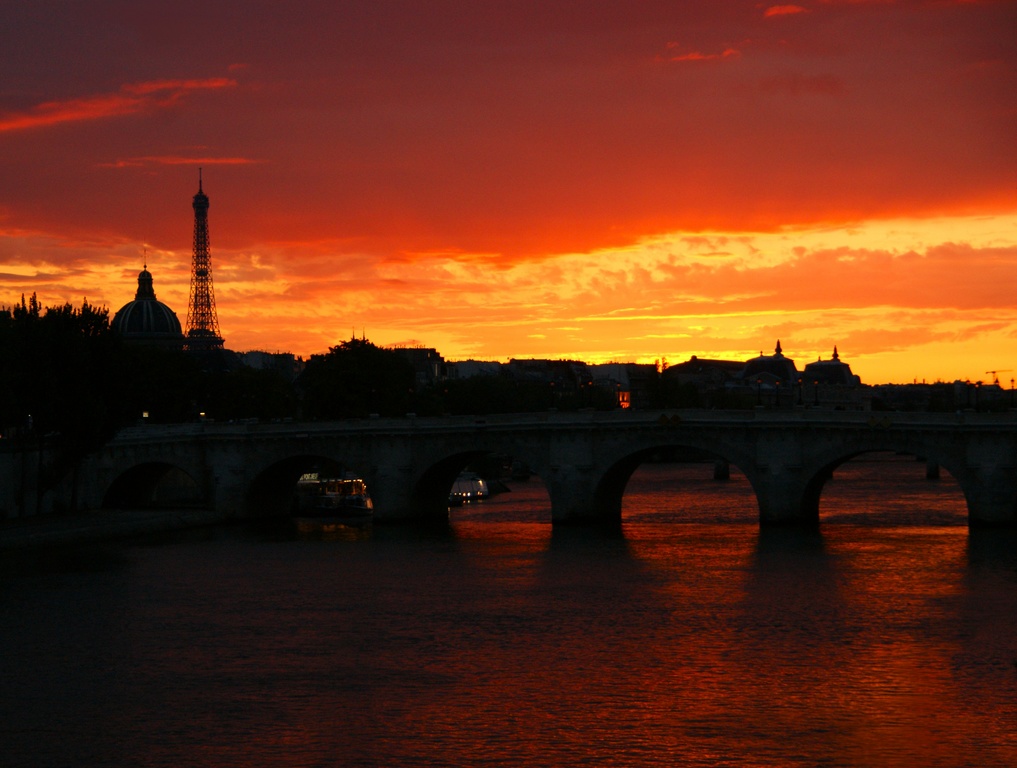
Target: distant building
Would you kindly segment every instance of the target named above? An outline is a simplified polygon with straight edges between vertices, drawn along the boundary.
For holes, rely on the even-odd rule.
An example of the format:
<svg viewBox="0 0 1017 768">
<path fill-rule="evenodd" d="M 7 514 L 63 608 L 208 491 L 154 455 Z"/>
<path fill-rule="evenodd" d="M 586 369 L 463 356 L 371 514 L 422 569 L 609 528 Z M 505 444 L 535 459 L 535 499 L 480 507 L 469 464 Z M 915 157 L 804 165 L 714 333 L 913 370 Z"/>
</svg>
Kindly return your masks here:
<svg viewBox="0 0 1017 768">
<path fill-rule="evenodd" d="M 498 376 L 502 374 L 503 363 L 495 361 L 481 361 L 469 359 L 468 360 L 451 362 L 446 363 L 447 374 L 449 379 L 466 379 L 478 376 Z"/>
<path fill-rule="evenodd" d="M 860 385 L 860 377 L 852 373 L 849 365 L 840 360 L 839 354 L 836 345 L 834 347 L 832 359 L 825 361 L 821 359 L 815 362 L 807 364 L 803 373 L 803 378 L 807 381 L 827 385 L 832 385 L 848 387 L 856 387 Z"/>
<path fill-rule="evenodd" d="M 860 378 L 852 373 L 849 365 L 841 360 L 836 346 L 832 360 L 820 360 L 809 364 L 800 373 L 793 359 L 784 356 L 781 344 L 777 339 L 773 355 L 758 356 L 746 361 L 698 358 L 694 356 L 687 361 L 665 369 L 661 374 L 664 381 L 695 388 L 703 405 L 709 407 L 746 407 L 750 405 L 777 407 L 793 405 L 818 406 L 855 410 L 870 408 L 870 393 L 861 385 Z"/>
<path fill-rule="evenodd" d="M 504 372 L 521 385 L 537 386 L 546 386 L 551 408 L 571 409 L 594 407 L 596 399 L 591 368 L 586 362 L 571 360 L 531 359 L 511 359 L 503 368 Z"/>
<path fill-rule="evenodd" d="M 871 387 L 873 410 L 944 412 L 977 411 L 998 411 L 1013 410 L 1017 405 L 1016 394 L 1012 384 L 1009 390 L 1003 388 L 996 382 L 985 384 L 981 382 L 958 381 L 946 382 L 902 384 L 884 384 Z"/>
<path fill-rule="evenodd" d="M 128 343 L 149 345 L 178 350 L 183 348 L 185 340 L 179 319 L 170 307 L 157 300 L 153 285 L 153 276 L 147 269 L 147 262 L 138 276 L 138 288 L 134 300 L 126 304 L 117 311 L 112 321 L 112 326 Z"/>
<path fill-rule="evenodd" d="M 772 385 L 786 384 L 798 381 L 799 373 L 793 360 L 783 355 L 781 344 L 778 338 L 776 343 L 774 355 L 763 356 L 762 351 L 759 356 L 746 362 L 740 376 L 742 380 L 750 383 L 760 381 Z"/>
<path fill-rule="evenodd" d="M 683 384 L 687 383 L 695 385 L 699 388 L 722 388 L 740 376 L 746 365 L 745 361 L 701 358 L 692 356 L 688 361 L 672 365 L 665 369 L 664 375 Z"/>
<path fill-rule="evenodd" d="M 638 409 L 651 407 L 653 385 L 657 376 L 656 366 L 651 364 L 621 363 L 608 363 L 589 366 L 593 379 L 593 388 L 612 393 L 618 407 L 625 409 L 630 408 Z"/>
<path fill-rule="evenodd" d="M 449 377 L 444 359 L 435 348 L 411 347 L 395 347 L 391 350 L 410 363 L 413 368 L 415 376 L 415 381 L 418 387 L 430 386 Z"/>
<path fill-rule="evenodd" d="M 279 374 L 288 381 L 293 382 L 303 370 L 305 364 L 303 359 L 290 353 L 272 353 L 256 350 L 235 353 L 240 362 L 247 367 L 258 370 L 272 371 Z"/>
<path fill-rule="evenodd" d="M 540 359 L 516 359 L 512 358 L 504 368 L 517 380 L 526 381 L 554 382 L 576 386 L 593 381 L 589 365 L 583 361 Z"/>
</svg>

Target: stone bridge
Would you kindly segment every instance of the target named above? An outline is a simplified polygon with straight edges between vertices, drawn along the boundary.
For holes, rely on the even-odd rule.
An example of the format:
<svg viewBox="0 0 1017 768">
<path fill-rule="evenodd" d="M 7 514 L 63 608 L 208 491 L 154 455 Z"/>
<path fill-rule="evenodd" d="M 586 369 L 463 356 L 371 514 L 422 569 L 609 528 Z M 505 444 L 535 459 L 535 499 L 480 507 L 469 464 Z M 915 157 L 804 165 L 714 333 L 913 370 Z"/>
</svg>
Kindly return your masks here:
<svg viewBox="0 0 1017 768">
<path fill-rule="evenodd" d="M 762 524 L 816 524 L 822 488 L 837 466 L 859 454 L 878 451 L 912 454 L 949 471 L 965 493 L 971 525 L 1015 525 L 1017 521 L 1017 414 L 952 414 L 863 413 L 802 409 L 791 411 L 633 411 L 529 414 L 480 417 L 369 419 L 325 423 L 152 425 L 127 429 L 90 460 L 82 474 L 81 501 L 91 508 L 142 508 L 182 502 L 217 511 L 224 518 L 285 514 L 298 476 L 318 466 L 347 467 L 365 478 L 374 500 L 376 521 L 448 518 L 448 493 L 458 473 L 468 464 L 493 454 L 523 461 L 546 484 L 554 523 L 620 521 L 622 496 L 629 477 L 642 462 L 664 450 L 686 450 L 742 470 L 755 492 Z"/>
</svg>

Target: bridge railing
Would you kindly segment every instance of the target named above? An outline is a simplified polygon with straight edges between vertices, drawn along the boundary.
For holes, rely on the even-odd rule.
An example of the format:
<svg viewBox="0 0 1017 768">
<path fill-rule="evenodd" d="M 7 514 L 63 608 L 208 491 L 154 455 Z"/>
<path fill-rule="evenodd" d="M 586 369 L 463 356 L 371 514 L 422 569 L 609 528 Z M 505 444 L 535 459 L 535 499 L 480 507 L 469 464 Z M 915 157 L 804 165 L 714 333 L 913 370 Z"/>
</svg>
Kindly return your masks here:
<svg viewBox="0 0 1017 768">
<path fill-rule="evenodd" d="M 113 442 L 127 443 L 255 436 L 285 436 L 370 433 L 457 432 L 484 429 L 500 430 L 507 429 L 520 430 L 550 428 L 679 426 L 696 424 L 709 425 L 736 424 L 763 426 L 802 425 L 892 427 L 938 428 L 954 426 L 995 428 L 1010 427 L 1017 429 L 1017 411 L 997 413 L 980 413 L 969 411 L 950 413 L 836 411 L 822 408 L 801 408 L 782 410 L 759 409 L 750 411 L 686 409 L 624 411 L 556 412 L 467 416 L 376 418 L 322 421 L 264 423 L 244 422 L 200 422 L 164 425 L 147 424 L 125 428 L 119 432 Z"/>
</svg>

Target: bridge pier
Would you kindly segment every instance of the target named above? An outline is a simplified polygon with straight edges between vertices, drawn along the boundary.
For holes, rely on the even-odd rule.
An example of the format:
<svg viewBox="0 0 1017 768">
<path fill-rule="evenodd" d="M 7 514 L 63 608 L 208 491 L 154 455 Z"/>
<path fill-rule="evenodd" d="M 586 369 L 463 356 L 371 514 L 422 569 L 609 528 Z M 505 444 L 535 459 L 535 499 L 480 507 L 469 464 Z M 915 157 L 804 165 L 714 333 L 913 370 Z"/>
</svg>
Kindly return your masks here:
<svg viewBox="0 0 1017 768">
<path fill-rule="evenodd" d="M 742 467 L 755 492 L 760 512 L 760 524 L 764 526 L 817 526 L 819 518 L 819 498 L 823 483 L 830 476 L 828 472 L 821 472 L 813 477 L 807 468 L 806 455 L 801 442 L 791 433 L 785 430 L 773 430 L 762 434 L 756 444 L 754 458 Z"/>
<path fill-rule="evenodd" d="M 814 491 L 802 481 L 799 474 L 786 473 L 779 475 L 750 479 L 756 494 L 760 514 L 759 521 L 762 526 L 817 526 L 819 521 L 818 501 L 819 497 L 818 489 Z"/>
<path fill-rule="evenodd" d="M 551 467 L 543 478 L 551 502 L 552 524 L 594 523 L 613 519 L 621 520 L 620 494 L 614 504 L 611 499 L 598 498 L 597 489 L 601 475 L 590 466 L 555 465 Z"/>
<path fill-rule="evenodd" d="M 1012 468 L 979 468 L 973 471 L 970 477 L 958 478 L 966 497 L 968 509 L 970 527 L 1017 527 L 1017 475 Z"/>
<path fill-rule="evenodd" d="M 380 522 L 403 522 L 426 516 L 419 508 L 419 500 L 415 499 L 412 467 L 390 464 L 372 468 L 363 474 L 374 505 L 374 518 Z M 443 511 L 447 516 L 447 493 Z"/>
<path fill-rule="evenodd" d="M 208 508 L 216 511 L 225 519 L 238 518 L 246 516 L 248 512 L 246 505 L 249 479 L 245 476 L 243 472 L 233 468 L 220 468 L 205 474 L 202 480 L 203 492 Z"/>
</svg>

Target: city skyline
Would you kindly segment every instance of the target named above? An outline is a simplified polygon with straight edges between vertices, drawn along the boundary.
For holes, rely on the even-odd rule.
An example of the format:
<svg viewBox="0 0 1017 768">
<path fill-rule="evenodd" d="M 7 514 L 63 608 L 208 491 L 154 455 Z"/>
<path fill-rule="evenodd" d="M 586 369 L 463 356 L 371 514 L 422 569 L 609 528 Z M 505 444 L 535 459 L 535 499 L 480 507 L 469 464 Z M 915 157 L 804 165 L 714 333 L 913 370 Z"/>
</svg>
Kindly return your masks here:
<svg viewBox="0 0 1017 768">
<path fill-rule="evenodd" d="M 220 327 L 230 349 L 288 351 L 305 357 L 362 333 L 379 345 L 417 344 L 438 349 L 447 359 L 570 358 L 588 361 L 681 362 L 693 356 L 747 360 L 779 339 L 800 366 L 838 350 L 866 383 L 1011 378 L 1017 331 L 1012 295 L 1017 257 L 1017 199 L 1015 3 L 982 0 L 664 3 L 473 4 L 451 0 L 435 4 L 310 2 L 298 13 L 273 3 L 174 4 L 161 11 L 113 2 L 34 4 L 4 9 L 0 139 L 6 183 L 0 197 L 0 305 L 35 292 L 44 304 L 87 301 L 115 310 L 132 298 L 145 255 L 166 303 L 180 315 L 188 303 L 194 189 L 203 166 Z"/>
</svg>

